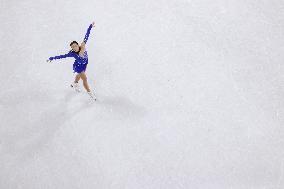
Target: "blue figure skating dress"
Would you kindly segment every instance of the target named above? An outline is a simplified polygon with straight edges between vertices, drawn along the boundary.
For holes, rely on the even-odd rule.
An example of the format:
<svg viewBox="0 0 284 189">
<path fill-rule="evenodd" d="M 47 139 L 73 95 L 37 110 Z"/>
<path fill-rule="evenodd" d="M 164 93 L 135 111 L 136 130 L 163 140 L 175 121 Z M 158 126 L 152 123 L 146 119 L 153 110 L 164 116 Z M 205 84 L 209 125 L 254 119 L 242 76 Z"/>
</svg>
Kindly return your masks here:
<svg viewBox="0 0 284 189">
<path fill-rule="evenodd" d="M 88 54 L 86 50 L 85 51 L 82 57 L 81 55 L 80 57 L 79 53 L 77 53 L 72 50 L 67 53 L 67 54 L 51 57 L 48 59 L 50 60 L 60 59 L 64 58 L 71 57 L 75 58 L 75 62 L 73 64 L 73 69 L 74 73 L 80 73 L 85 71 L 87 67 L 88 61 Z M 85 44 L 87 43 L 90 32 L 92 28 L 92 23 L 87 30 L 87 32 L 84 39 Z"/>
</svg>

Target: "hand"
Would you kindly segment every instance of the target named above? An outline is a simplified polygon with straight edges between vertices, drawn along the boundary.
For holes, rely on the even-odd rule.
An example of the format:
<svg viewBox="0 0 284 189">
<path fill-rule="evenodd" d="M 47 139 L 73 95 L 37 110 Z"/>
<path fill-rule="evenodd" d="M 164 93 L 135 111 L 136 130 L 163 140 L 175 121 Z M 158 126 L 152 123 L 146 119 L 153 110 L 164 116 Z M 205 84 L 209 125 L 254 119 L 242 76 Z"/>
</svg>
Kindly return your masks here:
<svg viewBox="0 0 284 189">
<path fill-rule="evenodd" d="M 95 27 L 95 22 L 93 22 L 92 25 L 92 27 Z"/>
</svg>

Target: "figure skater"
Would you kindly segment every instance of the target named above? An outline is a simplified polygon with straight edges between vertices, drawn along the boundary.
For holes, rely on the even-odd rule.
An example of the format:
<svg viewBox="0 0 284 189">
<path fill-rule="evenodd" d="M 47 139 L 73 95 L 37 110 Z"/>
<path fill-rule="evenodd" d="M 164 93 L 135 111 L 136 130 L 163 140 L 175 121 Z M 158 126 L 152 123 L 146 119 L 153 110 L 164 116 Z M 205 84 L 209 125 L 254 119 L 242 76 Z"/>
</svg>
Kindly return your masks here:
<svg viewBox="0 0 284 189">
<path fill-rule="evenodd" d="M 96 100 L 95 93 L 91 92 L 90 88 L 88 84 L 87 77 L 85 72 L 87 67 L 88 61 L 88 56 L 85 45 L 86 45 L 92 27 L 96 27 L 94 21 L 88 28 L 83 41 L 79 47 L 79 45 L 77 41 L 73 41 L 69 44 L 72 49 L 67 54 L 51 57 L 46 61 L 48 62 L 52 62 L 53 60 L 71 57 L 75 58 L 75 62 L 73 64 L 73 69 L 74 73 L 77 73 L 74 81 L 71 85 L 71 87 L 75 89 L 75 91 L 80 92 L 80 89 L 78 85 L 79 80 L 82 79 L 83 81 L 83 85 L 85 89 L 92 99 Z"/>
</svg>

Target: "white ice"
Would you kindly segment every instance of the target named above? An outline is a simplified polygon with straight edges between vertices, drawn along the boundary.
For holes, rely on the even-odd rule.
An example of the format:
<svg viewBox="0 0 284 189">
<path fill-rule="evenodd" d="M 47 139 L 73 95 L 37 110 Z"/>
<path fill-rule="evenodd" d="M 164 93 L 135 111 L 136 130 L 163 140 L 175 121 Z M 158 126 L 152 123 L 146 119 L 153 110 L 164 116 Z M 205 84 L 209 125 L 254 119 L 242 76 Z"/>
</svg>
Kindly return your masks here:
<svg viewBox="0 0 284 189">
<path fill-rule="evenodd" d="M 284 189 L 284 31 L 284 0 L 154 0 L 87 0 L 83 1 L 45 0 L 0 0 L 0 80 L 0 189 Z M 68 52 L 70 48 L 69 43 L 74 40 L 81 42 L 91 21 L 96 21 L 96 26 L 91 32 L 87 46 L 89 57 L 87 74 L 90 85 L 96 92 L 99 101 L 91 103 L 86 92 L 76 94 L 69 86 L 74 79 L 72 68 L 73 58 L 46 63 L 46 58 Z"/>
</svg>

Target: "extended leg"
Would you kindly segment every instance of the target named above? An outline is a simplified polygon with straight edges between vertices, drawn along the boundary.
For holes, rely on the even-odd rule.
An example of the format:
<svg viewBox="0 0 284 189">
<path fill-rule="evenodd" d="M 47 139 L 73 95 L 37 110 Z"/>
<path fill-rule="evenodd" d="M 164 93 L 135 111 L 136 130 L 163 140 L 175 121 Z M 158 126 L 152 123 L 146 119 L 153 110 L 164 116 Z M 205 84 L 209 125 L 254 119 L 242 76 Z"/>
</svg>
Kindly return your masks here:
<svg viewBox="0 0 284 189">
<path fill-rule="evenodd" d="M 85 73 L 86 72 L 81 72 L 80 75 L 80 77 L 83 81 L 83 85 L 87 92 L 90 92 L 90 89 L 87 81 L 87 77 Z"/>
</svg>

